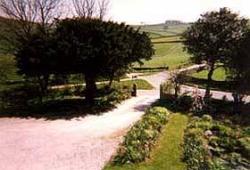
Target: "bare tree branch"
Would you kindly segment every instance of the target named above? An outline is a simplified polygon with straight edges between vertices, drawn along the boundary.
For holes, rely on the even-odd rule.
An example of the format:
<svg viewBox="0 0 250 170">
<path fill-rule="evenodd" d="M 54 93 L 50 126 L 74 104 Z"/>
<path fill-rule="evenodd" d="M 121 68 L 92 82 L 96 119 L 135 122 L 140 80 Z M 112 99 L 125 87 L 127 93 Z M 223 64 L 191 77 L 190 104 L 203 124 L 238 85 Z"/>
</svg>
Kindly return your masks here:
<svg viewBox="0 0 250 170">
<path fill-rule="evenodd" d="M 73 2 L 73 6 L 75 10 L 76 15 L 81 17 L 90 18 L 98 18 L 103 20 L 107 13 L 109 5 L 109 0 L 98 0 L 100 1 L 92 0 L 72 0 Z"/>
<path fill-rule="evenodd" d="M 99 13 L 99 17 L 102 21 L 104 18 L 107 14 L 109 8 L 110 2 L 109 0 L 102 0 L 98 2 Z"/>
<path fill-rule="evenodd" d="M 10 38 L 9 35 L 2 35 L 2 39 L 6 41 L 12 41 L 7 43 L 13 44 L 16 43 L 18 39 L 20 40 L 28 38 L 34 31 L 38 29 L 44 33 L 52 26 L 54 19 L 60 17 L 61 12 L 60 7 L 65 0 L 0 0 L 0 11 L 3 16 L 9 19 L 6 26 L 15 36 L 15 37 Z"/>
</svg>

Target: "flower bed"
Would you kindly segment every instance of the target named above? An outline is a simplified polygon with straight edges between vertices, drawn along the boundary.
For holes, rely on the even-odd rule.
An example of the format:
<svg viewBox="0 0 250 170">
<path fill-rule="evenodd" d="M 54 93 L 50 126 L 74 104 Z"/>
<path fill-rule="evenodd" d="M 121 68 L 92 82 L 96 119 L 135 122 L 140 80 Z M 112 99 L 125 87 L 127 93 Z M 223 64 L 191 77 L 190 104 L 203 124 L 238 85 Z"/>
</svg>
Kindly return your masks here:
<svg viewBox="0 0 250 170">
<path fill-rule="evenodd" d="M 210 116 L 206 115 L 201 118 L 193 118 L 188 127 L 185 134 L 184 153 L 184 159 L 188 166 L 188 170 L 229 170 L 234 169 L 245 170 L 250 169 L 250 159 L 249 155 L 250 151 L 250 136 L 248 132 L 249 128 L 241 129 L 230 124 L 224 124 L 220 122 L 213 120 Z"/>
</svg>

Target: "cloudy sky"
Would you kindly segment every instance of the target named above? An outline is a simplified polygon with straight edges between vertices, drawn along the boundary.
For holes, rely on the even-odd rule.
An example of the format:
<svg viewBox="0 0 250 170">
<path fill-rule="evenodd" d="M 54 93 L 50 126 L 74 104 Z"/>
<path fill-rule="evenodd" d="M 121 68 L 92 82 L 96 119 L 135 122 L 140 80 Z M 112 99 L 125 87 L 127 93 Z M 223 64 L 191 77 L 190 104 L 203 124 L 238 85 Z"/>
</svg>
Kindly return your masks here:
<svg viewBox="0 0 250 170">
<path fill-rule="evenodd" d="M 229 7 L 235 12 L 239 13 L 243 16 L 250 18 L 250 0 L 110 0 L 111 2 L 109 16 L 110 19 L 121 22 L 125 22 L 129 24 L 139 24 L 142 22 L 149 24 L 157 23 L 161 23 L 167 20 L 175 19 L 176 20 L 182 20 L 187 22 L 194 21 L 198 19 L 201 13 L 212 10 L 216 10 L 222 7 Z"/>
</svg>

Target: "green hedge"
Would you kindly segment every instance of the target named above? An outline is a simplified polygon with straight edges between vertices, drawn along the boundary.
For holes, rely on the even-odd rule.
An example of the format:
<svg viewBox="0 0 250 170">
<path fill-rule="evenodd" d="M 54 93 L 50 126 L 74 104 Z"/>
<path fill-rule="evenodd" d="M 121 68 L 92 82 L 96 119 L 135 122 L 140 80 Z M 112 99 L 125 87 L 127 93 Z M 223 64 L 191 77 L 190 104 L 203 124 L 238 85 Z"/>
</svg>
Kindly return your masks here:
<svg viewBox="0 0 250 170">
<path fill-rule="evenodd" d="M 118 150 L 117 155 L 113 158 L 112 163 L 115 165 L 134 163 L 142 162 L 143 161 L 150 156 L 150 152 L 155 143 L 156 140 L 160 133 L 162 128 L 167 122 L 167 118 L 169 114 L 168 110 L 164 108 L 160 107 L 153 107 L 155 108 L 148 109 L 142 119 L 133 126 L 127 134 L 124 140 L 124 141 Z"/>
<path fill-rule="evenodd" d="M 249 152 L 250 148 L 249 141 L 249 135 L 247 134 L 240 128 L 231 124 L 226 124 L 213 120 L 210 116 L 206 115 L 201 118 L 195 117 L 190 123 L 185 133 L 184 142 L 184 159 L 187 164 L 188 170 L 217 170 L 246 169 L 250 169 Z"/>
</svg>

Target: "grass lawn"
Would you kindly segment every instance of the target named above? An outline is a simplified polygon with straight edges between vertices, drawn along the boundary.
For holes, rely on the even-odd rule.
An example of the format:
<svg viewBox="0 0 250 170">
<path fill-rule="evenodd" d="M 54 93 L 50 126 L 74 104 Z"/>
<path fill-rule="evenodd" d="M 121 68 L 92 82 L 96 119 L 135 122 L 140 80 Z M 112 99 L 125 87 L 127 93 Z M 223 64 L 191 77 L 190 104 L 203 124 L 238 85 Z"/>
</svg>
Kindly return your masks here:
<svg viewBox="0 0 250 170">
<path fill-rule="evenodd" d="M 114 166 L 109 166 L 103 169 L 106 170 L 182 170 L 186 169 L 185 163 L 181 162 L 183 152 L 182 147 L 183 141 L 184 131 L 186 128 L 188 121 L 188 116 L 184 115 L 177 113 L 179 114 L 174 114 L 170 117 L 169 121 L 164 129 L 160 138 L 152 153 L 151 159 L 144 163 L 131 165 L 118 166 L 112 167 Z"/>
<path fill-rule="evenodd" d="M 137 89 L 144 90 L 152 90 L 153 88 L 153 87 L 150 83 L 145 80 L 139 79 L 135 80 L 132 80 L 134 81 L 130 80 L 118 82 L 114 82 L 113 86 L 119 85 L 120 86 L 127 87 L 131 87 L 131 90 L 134 83 L 137 85 Z"/>
<path fill-rule="evenodd" d="M 211 89 L 214 90 L 227 91 L 231 92 L 233 90 L 232 88 L 233 82 L 226 79 L 226 72 L 224 68 L 220 67 L 214 71 L 214 73 L 212 79 L 213 80 L 211 83 Z M 200 88 L 206 88 L 207 83 L 207 79 L 208 71 L 206 70 L 202 70 L 204 71 L 201 71 L 190 75 L 188 76 L 192 78 L 186 80 L 185 84 L 190 85 L 196 85 Z"/>
<path fill-rule="evenodd" d="M 225 81 L 226 79 L 226 73 L 225 69 L 220 67 L 221 68 L 217 68 L 214 72 L 212 79 L 216 81 Z M 196 73 L 195 72 L 192 76 L 196 78 L 203 79 L 207 79 L 208 72 L 207 70 L 203 70 L 203 71 Z"/>
</svg>

